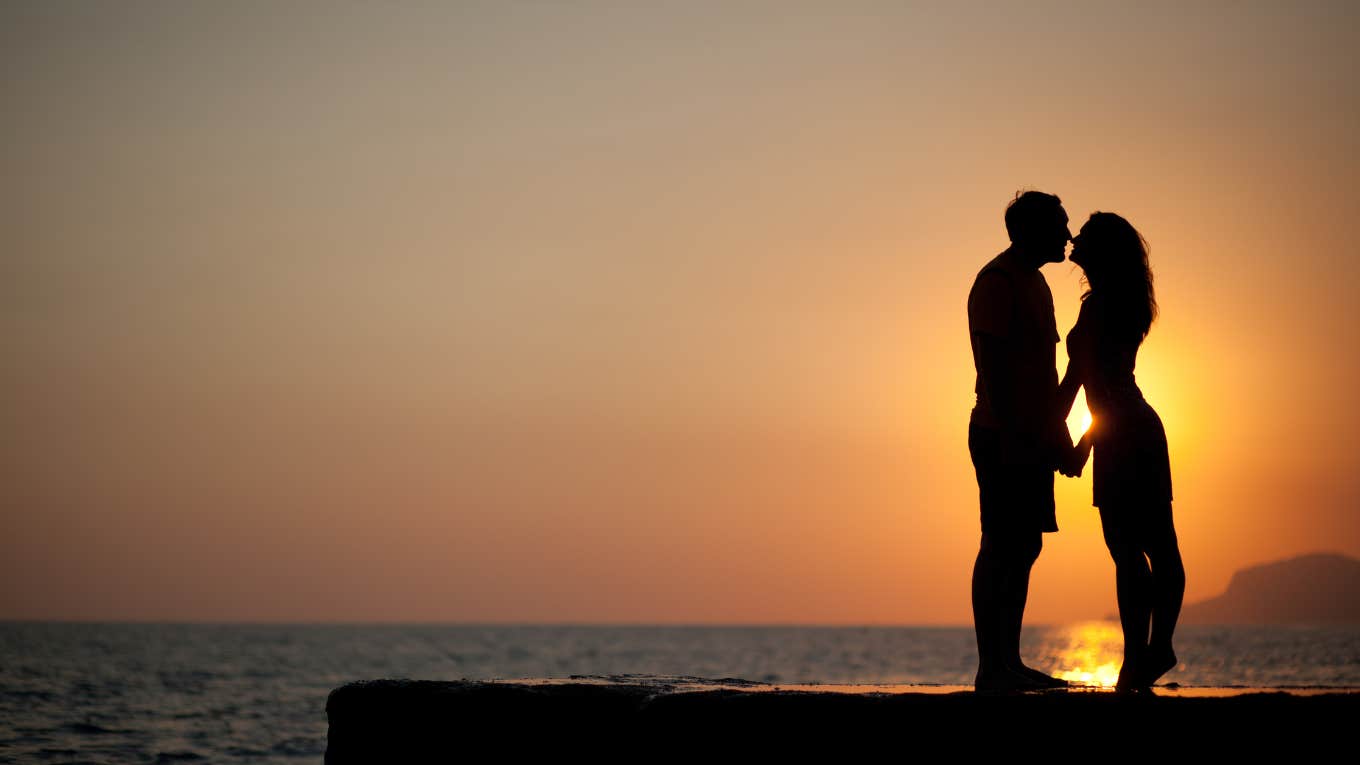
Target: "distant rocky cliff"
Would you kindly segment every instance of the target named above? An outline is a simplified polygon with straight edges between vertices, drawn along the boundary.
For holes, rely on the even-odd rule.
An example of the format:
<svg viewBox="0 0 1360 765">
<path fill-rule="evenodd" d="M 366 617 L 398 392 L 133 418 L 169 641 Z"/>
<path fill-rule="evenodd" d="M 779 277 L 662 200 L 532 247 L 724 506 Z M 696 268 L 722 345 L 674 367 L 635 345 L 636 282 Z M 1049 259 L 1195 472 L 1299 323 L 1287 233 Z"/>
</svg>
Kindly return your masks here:
<svg viewBox="0 0 1360 765">
<path fill-rule="evenodd" d="M 1360 624 L 1360 561 L 1343 555 L 1319 553 L 1259 565 L 1238 571 L 1232 578 L 1226 591 L 1215 598 L 1184 606 L 1181 623 L 1210 624 Z"/>
</svg>

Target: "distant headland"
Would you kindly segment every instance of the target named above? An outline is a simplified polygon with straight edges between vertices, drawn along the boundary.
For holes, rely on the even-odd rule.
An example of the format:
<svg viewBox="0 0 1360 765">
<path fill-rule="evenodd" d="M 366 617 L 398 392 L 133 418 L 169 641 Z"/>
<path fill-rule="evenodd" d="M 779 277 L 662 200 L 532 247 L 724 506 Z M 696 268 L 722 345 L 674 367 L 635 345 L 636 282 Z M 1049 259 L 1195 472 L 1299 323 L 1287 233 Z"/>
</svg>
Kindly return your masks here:
<svg viewBox="0 0 1360 765">
<path fill-rule="evenodd" d="M 1360 560 L 1336 553 L 1314 553 L 1284 560 L 1261 564 L 1240 570 L 1234 574 L 1225 592 L 1214 598 L 1184 606 L 1181 618 L 1182 624 L 1310 624 L 1319 625 L 1360 624 Z"/>
</svg>

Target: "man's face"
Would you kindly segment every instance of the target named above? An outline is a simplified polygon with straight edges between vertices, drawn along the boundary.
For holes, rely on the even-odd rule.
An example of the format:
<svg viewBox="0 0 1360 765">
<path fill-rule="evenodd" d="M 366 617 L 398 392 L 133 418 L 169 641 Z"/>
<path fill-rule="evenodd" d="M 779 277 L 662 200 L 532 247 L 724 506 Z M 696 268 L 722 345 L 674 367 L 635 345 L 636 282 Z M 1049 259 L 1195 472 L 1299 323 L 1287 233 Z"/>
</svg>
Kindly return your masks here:
<svg viewBox="0 0 1360 765">
<path fill-rule="evenodd" d="M 1044 261 L 1057 263 L 1063 262 L 1066 256 L 1066 245 L 1073 238 L 1070 231 L 1068 215 L 1062 207 L 1058 206 L 1055 210 L 1051 229 L 1045 233 L 1037 244 Z"/>
</svg>

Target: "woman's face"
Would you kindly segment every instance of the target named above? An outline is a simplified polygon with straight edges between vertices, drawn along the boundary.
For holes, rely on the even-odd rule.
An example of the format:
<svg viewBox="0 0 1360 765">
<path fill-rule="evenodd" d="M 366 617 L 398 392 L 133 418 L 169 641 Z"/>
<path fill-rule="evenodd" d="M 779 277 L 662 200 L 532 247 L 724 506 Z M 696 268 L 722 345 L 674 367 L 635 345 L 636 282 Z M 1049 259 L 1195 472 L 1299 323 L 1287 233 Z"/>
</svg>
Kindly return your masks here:
<svg viewBox="0 0 1360 765">
<path fill-rule="evenodd" d="M 1072 238 L 1073 245 L 1069 260 L 1080 267 L 1089 275 L 1090 258 L 1088 229 L 1090 225 L 1089 221 L 1081 230 L 1076 237 Z"/>
</svg>

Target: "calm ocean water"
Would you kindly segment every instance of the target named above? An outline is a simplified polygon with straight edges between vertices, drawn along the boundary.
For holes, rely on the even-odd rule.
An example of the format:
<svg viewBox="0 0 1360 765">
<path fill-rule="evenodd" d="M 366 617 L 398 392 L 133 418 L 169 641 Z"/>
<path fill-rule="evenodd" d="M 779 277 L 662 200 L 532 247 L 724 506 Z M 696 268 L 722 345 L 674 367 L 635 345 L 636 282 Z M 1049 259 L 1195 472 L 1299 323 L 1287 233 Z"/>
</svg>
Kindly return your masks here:
<svg viewBox="0 0 1360 765">
<path fill-rule="evenodd" d="M 325 699 L 330 690 L 352 680 L 384 678 L 481 679 L 631 673 L 732 677 L 773 682 L 970 684 L 976 659 L 971 629 L 890 627 L 689 627 L 370 625 L 225 625 L 34 623 L 0 623 L 0 762 L 123 763 L 200 761 L 215 762 L 321 762 L 326 739 Z M 1183 627 L 1176 636 L 1182 664 L 1165 679 L 1187 686 L 1360 687 L 1360 628 Z M 1120 637 L 1113 622 L 1059 627 L 1026 627 L 1024 654 L 1032 665 L 1079 682 L 1111 683 L 1119 665 Z"/>
</svg>

